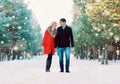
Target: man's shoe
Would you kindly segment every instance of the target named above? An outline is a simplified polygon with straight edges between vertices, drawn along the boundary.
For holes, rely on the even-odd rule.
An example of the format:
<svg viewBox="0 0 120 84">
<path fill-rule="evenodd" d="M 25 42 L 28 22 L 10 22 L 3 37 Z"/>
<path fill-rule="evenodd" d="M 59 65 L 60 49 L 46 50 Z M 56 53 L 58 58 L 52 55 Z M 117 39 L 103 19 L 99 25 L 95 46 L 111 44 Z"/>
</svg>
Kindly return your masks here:
<svg viewBox="0 0 120 84">
<path fill-rule="evenodd" d="M 66 73 L 70 73 L 70 71 L 66 71 Z"/>
</svg>

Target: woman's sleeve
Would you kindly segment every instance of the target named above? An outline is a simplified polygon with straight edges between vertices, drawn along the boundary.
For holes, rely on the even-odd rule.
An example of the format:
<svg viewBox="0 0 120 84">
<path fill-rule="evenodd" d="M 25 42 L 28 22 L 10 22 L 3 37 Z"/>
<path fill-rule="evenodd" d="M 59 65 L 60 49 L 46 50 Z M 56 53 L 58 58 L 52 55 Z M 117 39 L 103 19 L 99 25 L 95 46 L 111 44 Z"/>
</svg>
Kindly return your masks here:
<svg viewBox="0 0 120 84">
<path fill-rule="evenodd" d="M 47 35 L 47 29 L 44 34 L 44 36 L 42 42 L 42 46 L 45 46 L 46 45 Z"/>
</svg>

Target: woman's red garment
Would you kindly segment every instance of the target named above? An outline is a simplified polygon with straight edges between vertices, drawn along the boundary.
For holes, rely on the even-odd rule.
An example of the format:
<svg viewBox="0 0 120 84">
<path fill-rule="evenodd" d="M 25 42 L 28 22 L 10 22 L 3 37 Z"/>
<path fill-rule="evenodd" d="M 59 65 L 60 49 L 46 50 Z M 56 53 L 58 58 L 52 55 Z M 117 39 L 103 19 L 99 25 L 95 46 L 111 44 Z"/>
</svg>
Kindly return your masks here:
<svg viewBox="0 0 120 84">
<path fill-rule="evenodd" d="M 42 45 L 44 48 L 44 54 L 50 54 L 52 51 L 53 56 L 54 55 L 55 49 L 54 37 L 52 36 L 48 30 L 48 28 L 45 32 L 42 43 Z"/>
</svg>

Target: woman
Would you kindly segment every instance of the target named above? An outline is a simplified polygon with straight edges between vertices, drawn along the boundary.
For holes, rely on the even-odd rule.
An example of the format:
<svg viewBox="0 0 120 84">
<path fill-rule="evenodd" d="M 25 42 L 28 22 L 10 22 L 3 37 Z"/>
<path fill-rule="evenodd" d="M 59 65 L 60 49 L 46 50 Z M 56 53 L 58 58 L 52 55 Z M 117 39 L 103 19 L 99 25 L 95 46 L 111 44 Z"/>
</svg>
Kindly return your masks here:
<svg viewBox="0 0 120 84">
<path fill-rule="evenodd" d="M 57 31 L 56 30 L 57 23 L 56 22 L 52 22 L 50 26 L 46 29 L 42 43 L 42 45 L 44 48 L 44 54 L 48 54 L 47 60 L 46 63 L 46 72 L 50 72 L 50 70 L 52 59 L 52 55 L 54 55 L 55 49 L 54 39 L 56 35 Z"/>
</svg>

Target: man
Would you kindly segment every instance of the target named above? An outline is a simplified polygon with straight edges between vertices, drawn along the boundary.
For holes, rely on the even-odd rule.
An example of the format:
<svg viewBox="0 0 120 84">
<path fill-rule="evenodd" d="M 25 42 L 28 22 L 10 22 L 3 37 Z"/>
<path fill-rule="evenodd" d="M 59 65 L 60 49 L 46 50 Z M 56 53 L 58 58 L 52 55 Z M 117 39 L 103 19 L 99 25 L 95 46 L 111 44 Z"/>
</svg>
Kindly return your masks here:
<svg viewBox="0 0 120 84">
<path fill-rule="evenodd" d="M 64 53 L 65 51 L 66 64 L 65 69 L 66 67 L 66 73 L 67 73 L 71 72 L 69 71 L 70 61 L 70 47 L 73 47 L 74 45 L 73 35 L 71 27 L 67 26 L 66 24 L 66 20 L 67 19 L 64 18 L 60 19 L 60 24 L 61 26 L 57 28 L 57 34 L 55 38 L 55 42 L 58 52 L 59 60 L 60 68 L 60 72 L 64 72 Z"/>
</svg>

